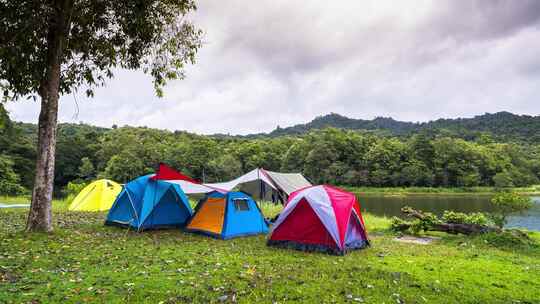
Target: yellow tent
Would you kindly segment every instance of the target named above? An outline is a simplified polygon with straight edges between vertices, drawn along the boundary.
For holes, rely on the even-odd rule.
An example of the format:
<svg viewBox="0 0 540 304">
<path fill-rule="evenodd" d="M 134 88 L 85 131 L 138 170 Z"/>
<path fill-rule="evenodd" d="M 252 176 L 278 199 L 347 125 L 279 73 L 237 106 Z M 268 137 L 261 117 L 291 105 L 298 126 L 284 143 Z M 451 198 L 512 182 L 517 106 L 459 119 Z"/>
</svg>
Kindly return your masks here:
<svg viewBox="0 0 540 304">
<path fill-rule="evenodd" d="M 69 207 L 69 211 L 105 211 L 110 209 L 116 198 L 122 189 L 122 185 L 110 180 L 102 179 L 93 182 L 84 188 L 75 198 Z"/>
</svg>

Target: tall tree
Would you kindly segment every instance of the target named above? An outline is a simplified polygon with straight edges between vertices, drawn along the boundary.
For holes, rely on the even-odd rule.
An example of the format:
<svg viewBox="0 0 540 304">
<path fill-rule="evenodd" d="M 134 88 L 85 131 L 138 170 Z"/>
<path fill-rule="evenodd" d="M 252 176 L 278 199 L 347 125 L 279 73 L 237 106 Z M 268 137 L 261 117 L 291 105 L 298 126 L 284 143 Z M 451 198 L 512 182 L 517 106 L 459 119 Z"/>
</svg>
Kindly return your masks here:
<svg viewBox="0 0 540 304">
<path fill-rule="evenodd" d="M 185 15 L 197 8 L 192 0 L 0 0 L 0 84 L 6 99 L 16 100 L 28 96 L 42 99 L 38 125 L 38 142 L 35 180 L 32 195 L 32 202 L 27 223 L 27 231 L 52 231 L 51 206 L 54 174 L 58 103 L 60 94 L 72 93 L 84 85 L 87 96 L 93 96 L 93 87 L 104 85 L 106 79 L 113 77 L 113 68 L 140 69 L 151 75 L 158 96 L 162 96 L 162 88 L 169 79 L 184 78 L 184 65 L 194 62 L 196 52 L 201 46 L 201 32 L 185 19 Z"/>
</svg>

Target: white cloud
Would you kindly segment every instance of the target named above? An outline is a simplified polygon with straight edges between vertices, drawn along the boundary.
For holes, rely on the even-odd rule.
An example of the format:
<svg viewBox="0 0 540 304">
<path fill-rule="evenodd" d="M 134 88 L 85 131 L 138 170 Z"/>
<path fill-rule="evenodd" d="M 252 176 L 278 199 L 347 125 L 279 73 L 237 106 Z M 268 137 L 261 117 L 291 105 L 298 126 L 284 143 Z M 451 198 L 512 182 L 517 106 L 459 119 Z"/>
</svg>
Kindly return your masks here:
<svg viewBox="0 0 540 304">
<path fill-rule="evenodd" d="M 538 115 L 537 98 L 540 94 L 540 60 L 537 55 L 540 46 L 539 1 L 436 1 L 377 1 L 347 1 L 336 4 L 325 1 L 207 1 L 200 1 L 198 13 L 192 19 L 206 31 L 205 45 L 198 55 L 198 64 L 187 69 L 187 79 L 168 84 L 163 100 L 156 98 L 149 78 L 140 72 L 119 71 L 107 87 L 97 90 L 94 100 L 78 95 L 79 115 L 75 118 L 76 109 L 73 95 L 61 99 L 60 120 L 66 122 L 82 121 L 103 126 L 131 124 L 204 133 L 222 133 L 241 134 L 270 131 L 278 125 L 285 126 L 310 121 L 314 116 L 334 112 L 353 117 L 368 119 L 377 116 L 389 116 L 403 120 L 422 121 L 444 117 L 470 116 L 503 110 Z M 21 102 L 7 105 L 14 120 L 37 121 L 38 103 Z"/>
</svg>

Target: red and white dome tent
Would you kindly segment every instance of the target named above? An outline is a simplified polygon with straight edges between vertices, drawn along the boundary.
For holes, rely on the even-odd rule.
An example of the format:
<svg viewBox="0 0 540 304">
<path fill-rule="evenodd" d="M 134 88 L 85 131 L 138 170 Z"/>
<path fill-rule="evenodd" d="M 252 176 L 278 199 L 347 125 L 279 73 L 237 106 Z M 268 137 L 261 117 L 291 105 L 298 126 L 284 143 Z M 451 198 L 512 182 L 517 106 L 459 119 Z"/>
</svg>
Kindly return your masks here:
<svg viewBox="0 0 540 304">
<path fill-rule="evenodd" d="M 286 206 L 274 224 L 268 241 L 268 245 L 312 251 L 320 251 L 342 255 L 350 250 L 363 248 L 370 245 L 364 223 L 357 200 L 354 194 L 326 185 L 317 185 L 298 190 L 292 193 Z"/>
</svg>

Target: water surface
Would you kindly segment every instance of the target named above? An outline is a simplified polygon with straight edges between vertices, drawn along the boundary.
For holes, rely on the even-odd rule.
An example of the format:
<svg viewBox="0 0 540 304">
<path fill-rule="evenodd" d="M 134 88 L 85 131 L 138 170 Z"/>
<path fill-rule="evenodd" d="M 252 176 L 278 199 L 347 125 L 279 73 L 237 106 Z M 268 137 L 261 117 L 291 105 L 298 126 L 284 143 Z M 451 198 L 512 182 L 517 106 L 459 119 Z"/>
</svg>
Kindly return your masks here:
<svg viewBox="0 0 540 304">
<path fill-rule="evenodd" d="M 31 205 L 27 204 L 10 204 L 0 203 L 0 208 L 21 208 L 28 207 Z"/>
<path fill-rule="evenodd" d="M 389 217 L 396 216 L 402 217 L 401 208 L 405 206 L 409 206 L 413 208 L 431 212 L 440 215 L 446 210 L 450 210 L 467 213 L 478 212 L 490 212 L 494 210 L 490 202 L 491 196 L 485 195 L 439 195 L 418 195 L 396 196 L 360 196 L 359 199 L 363 210 L 376 215 Z M 540 231 L 540 197 L 533 197 L 534 204 L 532 208 L 525 213 L 513 215 L 509 219 L 508 227 L 520 227 Z"/>
</svg>

